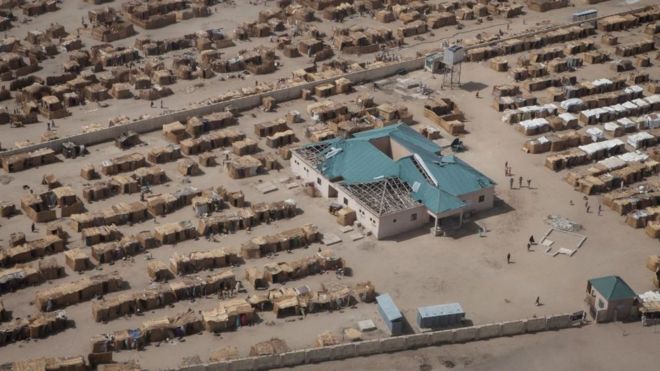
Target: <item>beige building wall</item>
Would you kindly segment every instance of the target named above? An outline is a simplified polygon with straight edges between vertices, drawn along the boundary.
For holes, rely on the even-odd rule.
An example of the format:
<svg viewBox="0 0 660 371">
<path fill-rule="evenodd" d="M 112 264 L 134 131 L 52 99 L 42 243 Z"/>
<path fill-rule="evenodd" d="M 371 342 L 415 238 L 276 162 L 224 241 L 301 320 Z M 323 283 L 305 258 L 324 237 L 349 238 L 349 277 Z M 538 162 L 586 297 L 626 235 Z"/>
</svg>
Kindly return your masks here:
<svg viewBox="0 0 660 371">
<path fill-rule="evenodd" d="M 427 224 L 429 220 L 426 208 L 422 203 L 417 207 L 394 213 L 381 216 L 379 224 L 379 228 L 377 236 L 378 239 L 382 239 L 394 236 L 404 232 L 415 230 Z"/>
<path fill-rule="evenodd" d="M 494 187 L 490 187 L 474 192 L 463 195 L 462 194 L 459 198 L 466 203 L 464 210 L 464 212 L 476 212 L 486 210 L 492 208 L 494 204 L 495 195 L 494 192 Z"/>
</svg>

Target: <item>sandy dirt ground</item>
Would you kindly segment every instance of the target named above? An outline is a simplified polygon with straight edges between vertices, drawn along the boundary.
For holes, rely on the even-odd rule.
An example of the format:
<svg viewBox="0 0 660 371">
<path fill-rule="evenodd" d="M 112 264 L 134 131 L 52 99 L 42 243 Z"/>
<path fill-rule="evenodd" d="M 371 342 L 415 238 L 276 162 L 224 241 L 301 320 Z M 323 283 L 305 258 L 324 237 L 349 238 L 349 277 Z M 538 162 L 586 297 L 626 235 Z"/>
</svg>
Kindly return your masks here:
<svg viewBox="0 0 660 371">
<path fill-rule="evenodd" d="M 660 358 L 653 348 L 659 334 L 658 329 L 648 328 L 641 328 L 636 324 L 610 324 L 608 325 L 588 326 L 578 329 L 563 330 L 559 332 L 549 332 L 461 344 L 427 348 L 390 354 L 357 358 L 346 361 L 339 361 L 298 367 L 294 370 L 325 371 L 344 370 L 349 367 L 358 370 L 471 370 L 475 371 L 488 370 L 533 371 L 554 370 L 558 371 L 581 370 L 593 370 L 614 371 L 633 367 L 637 369 L 655 369 Z"/>
<path fill-rule="evenodd" d="M 287 189 L 280 181 L 293 176 L 288 168 L 252 178 L 232 181 L 220 167 L 203 168 L 205 175 L 190 178 L 190 184 L 177 173 L 175 163 L 161 165 L 172 181 L 152 188 L 155 193 L 172 192 L 188 184 L 199 188 L 223 186 L 233 190 L 242 189 L 250 202 L 294 199 L 303 212 L 300 216 L 226 236 L 219 244 L 201 239 L 150 250 L 153 258 L 167 261 L 174 252 L 186 252 L 239 245 L 254 236 L 268 234 L 309 223 L 317 224 L 322 232 L 338 234 L 344 241 L 331 247 L 355 272 L 354 276 L 343 280 L 351 284 L 369 279 L 380 293 L 390 293 L 410 323 L 414 321 L 417 306 L 460 301 L 470 320 L 477 324 L 582 310 L 587 279 L 610 274 L 621 275 L 638 293 L 652 289 L 650 272 L 643 266 L 647 255 L 658 253 L 659 242 L 625 225 L 623 218 L 606 209 L 601 215 L 585 212 L 581 195 L 561 179 L 566 172 L 554 173 L 543 166 L 545 155 L 527 155 L 520 150 L 526 137 L 499 121 L 501 116 L 490 107 L 490 91 L 493 85 L 513 82 L 507 74 L 494 72 L 484 63 L 470 63 L 463 65 L 463 89 L 440 90 L 440 79 L 420 70 L 405 77 L 423 80 L 440 97 L 450 97 L 466 115 L 468 134 L 461 138 L 469 149 L 458 156 L 496 181 L 497 207 L 468 221 L 458 236 L 439 238 L 430 236 L 426 228 L 380 242 L 369 238 L 354 242 L 340 232 L 334 217 L 326 212 L 329 200 L 305 196 L 299 188 Z M 517 337 L 311 366 L 312 369 L 337 369 L 349 366 L 358 369 L 429 369 L 442 369 L 451 363 L 470 369 L 537 369 L 622 369 L 611 365 L 636 365 L 646 368 L 658 360 L 649 355 L 655 334 L 638 323 L 623 326 L 628 336 L 621 336 L 619 325 L 595 326 L 561 332 Z M 148 346 L 144 352 L 115 352 L 115 360 L 137 360 L 146 369 L 177 367 L 184 357 L 198 356 L 205 362 L 213 350 L 228 344 L 237 346 L 244 357 L 254 343 L 274 337 L 285 339 L 291 348 L 312 347 L 317 335 L 328 330 L 338 333 L 364 319 L 373 319 L 379 330 L 364 335 L 368 338 L 388 336 L 374 304 L 360 304 L 342 311 L 317 313 L 301 318 L 276 319 L 271 313 L 260 314 L 262 323 L 218 336 L 204 333 L 169 343 Z M 144 321 L 191 310 L 206 310 L 217 306 L 218 298 L 206 298 L 103 324 L 92 320 L 90 301 L 65 308 L 76 327 L 44 339 L 8 345 L 0 349 L 0 361 L 9 362 L 30 357 L 88 354 L 90 336 L 139 326 Z M 99 165 L 103 160 L 126 153 L 109 143 L 92 147 L 88 156 L 5 176 L 0 189 L 2 200 L 19 200 L 25 184 L 39 190 L 43 173 L 52 173 L 79 193 L 86 182 L 78 175 L 83 164 Z M 562 215 L 583 225 L 587 241 L 574 256 L 549 257 L 539 249 L 528 252 L 525 245 L 529 235 L 541 236 L 550 228 L 544 220 L 548 214 Z M 111 102 L 108 108 L 94 110 L 87 107 L 60 123 L 63 132 L 94 121 L 102 122 L 120 112 L 133 117 L 151 113 L 144 101 Z M 353 94 L 331 97 L 336 101 L 351 101 L 364 91 L 373 94 L 377 103 L 404 101 L 418 122 L 416 129 L 432 124 L 423 117 L 423 100 L 394 91 L 395 77 L 378 82 L 382 89 L 372 92 L 370 86 L 358 86 Z M 67 277 L 0 297 L 16 317 L 25 317 L 38 311 L 33 304 L 36 291 L 81 278 L 67 267 Z M 281 104 L 275 112 L 248 111 L 240 117 L 238 127 L 267 151 L 265 141 L 254 134 L 253 124 L 281 117 L 290 110 L 304 111 L 309 102 L 294 101 Z M 101 266 L 101 272 L 117 271 L 130 283 L 131 291 L 149 286 L 144 254 L 129 260 Z M 206 81 L 204 86 L 185 94 L 186 84 L 177 84 L 178 93 L 166 100 L 166 107 L 178 108 L 235 87 Z M 39 17 L 33 23 L 10 30 L 22 36 L 28 28 L 54 21 L 79 23 L 80 15 L 91 7 L 80 2 L 65 2 L 65 10 Z M 236 22 L 227 15 L 220 19 L 196 19 L 149 33 L 158 39 L 208 26 L 205 22 L 219 22 L 228 30 Z M 23 231 L 30 241 L 44 232 L 30 233 L 30 221 L 25 215 L 1 220 L 0 237 L 5 245 L 11 232 Z M 35 124 L 22 129 L 0 128 L 2 143 L 40 135 L 46 124 Z M 532 179 L 532 188 L 509 189 L 503 169 L 506 160 L 513 168 L 514 175 Z M 578 72 L 580 82 L 613 75 L 605 65 L 582 67 Z M 137 200 L 135 193 L 86 204 L 88 211 L 99 211 L 121 201 Z M 146 154 L 150 147 L 167 143 L 158 131 L 140 137 L 145 144 L 130 151 Z M 338 280 L 332 273 L 286 283 L 293 288 L 306 283 L 317 290 L 321 283 Z M 191 208 L 187 207 L 158 219 L 157 224 L 195 219 Z M 559 21 L 582 6 L 545 14 L 531 13 L 528 19 L 550 18 Z M 319 244 L 274 258 L 279 262 L 313 254 Z M 125 235 L 154 228 L 157 222 L 150 221 L 120 228 Z M 264 196 L 255 187 L 259 182 L 271 181 L 280 189 Z M 305 127 L 312 123 L 305 112 L 305 122 L 291 126 L 303 143 Z M 242 278 L 245 267 L 262 265 L 270 260 L 264 257 L 235 269 L 237 277 Z M 612 1 L 596 6 L 605 13 L 620 9 L 622 2 Z M 79 233 L 69 231 L 72 236 L 68 248 L 82 246 Z M 629 43 L 639 36 L 640 28 L 621 39 Z M 644 69 L 654 77 L 660 76 L 659 66 Z M 477 222 L 487 227 L 488 233 L 480 238 Z M 513 18 L 512 29 L 530 27 Z M 438 143 L 446 145 L 454 138 L 445 135 Z M 543 306 L 534 306 L 535 297 L 540 296 Z M 258 10 L 246 7 L 252 19 Z M 599 197 L 590 197 L 591 204 L 596 206 Z M 63 254 L 57 254 L 56 259 L 64 265 Z M 506 254 L 511 253 L 512 265 L 506 262 Z M 475 89 L 482 90 L 481 98 L 475 97 Z M 565 356 L 554 357 L 554 351 Z"/>
</svg>

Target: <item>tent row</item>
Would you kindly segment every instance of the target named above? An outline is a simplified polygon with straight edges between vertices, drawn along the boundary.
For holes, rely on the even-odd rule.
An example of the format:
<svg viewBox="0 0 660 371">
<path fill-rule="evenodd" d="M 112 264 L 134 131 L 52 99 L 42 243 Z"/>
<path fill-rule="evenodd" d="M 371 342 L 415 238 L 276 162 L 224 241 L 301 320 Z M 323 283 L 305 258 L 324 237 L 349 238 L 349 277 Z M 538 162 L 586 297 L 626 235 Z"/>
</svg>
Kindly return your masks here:
<svg viewBox="0 0 660 371">
<path fill-rule="evenodd" d="M 145 321 L 138 328 L 116 331 L 112 333 L 97 335 L 92 337 L 90 341 L 91 345 L 91 353 L 103 353 L 116 351 L 141 349 L 150 343 L 155 343 L 164 341 L 170 339 L 179 338 L 202 332 L 203 328 L 202 316 L 189 309 L 189 311 L 171 316 Z"/>
<path fill-rule="evenodd" d="M 24 287 L 42 284 L 43 282 L 59 278 L 64 277 L 65 273 L 64 268 L 53 258 L 49 258 L 30 264 L 19 264 L 11 268 L 5 269 L 0 269 L 0 294 L 11 292 Z"/>
<path fill-rule="evenodd" d="M 294 315 L 303 315 L 316 312 L 337 310 L 357 304 L 358 300 L 365 302 L 372 302 L 375 297 L 375 288 L 369 281 L 358 283 L 352 286 L 337 282 L 326 283 L 322 284 L 320 290 L 315 291 L 306 285 L 297 288 L 285 287 L 270 290 L 266 292 L 258 292 L 247 297 L 247 301 L 259 311 L 272 310 L 279 318 Z"/>
<path fill-rule="evenodd" d="M 300 279 L 307 276 L 340 269 L 345 267 L 345 262 L 342 258 L 335 256 L 333 250 L 325 249 L 312 256 L 303 257 L 289 262 L 274 262 L 266 263 L 261 270 L 254 267 L 247 268 L 245 272 L 245 279 L 256 289 L 265 288 L 272 283 L 285 283 L 288 281 Z"/>
<path fill-rule="evenodd" d="M 226 291 L 235 289 L 236 281 L 234 273 L 230 269 L 203 276 L 185 276 L 167 283 L 155 284 L 146 289 L 142 290 L 120 293 L 97 300 L 92 303 L 92 314 L 96 322 L 110 321 L 124 316 L 161 308 L 179 301 L 215 294 L 220 291 Z"/>
<path fill-rule="evenodd" d="M 0 325 L 0 347 L 12 343 L 20 341 L 25 341 L 29 339 L 35 339 L 44 338 L 64 330 L 70 325 L 70 321 L 64 311 L 49 313 L 40 313 L 35 316 L 26 319 L 18 318 L 11 322 L 6 324 Z"/>
<path fill-rule="evenodd" d="M 231 249 L 214 249 L 207 251 L 196 251 L 185 255 L 177 252 L 169 259 L 169 267 L 172 273 L 179 275 L 184 275 L 210 269 L 227 267 L 238 263 L 239 260 L 236 252 Z"/>
<path fill-rule="evenodd" d="M 36 305 L 39 310 L 47 312 L 62 308 L 82 302 L 91 300 L 97 296 L 121 290 L 128 285 L 119 274 L 118 272 L 111 272 L 113 273 L 88 276 L 81 279 L 57 286 L 46 289 L 40 290 L 36 293 Z"/>
<path fill-rule="evenodd" d="M 10 247 L 4 248 L 0 248 L 0 266 L 5 267 L 9 267 L 16 264 L 29 262 L 46 256 L 55 254 L 64 251 L 66 243 L 62 238 L 56 235 L 48 234 L 43 238 L 20 244 Z"/>
<path fill-rule="evenodd" d="M 285 251 L 306 246 L 320 239 L 320 233 L 317 226 L 310 224 L 306 224 L 301 227 L 289 229 L 275 234 L 255 237 L 242 245 L 240 255 L 246 259 L 254 259 L 270 255 L 280 251 Z"/>
<path fill-rule="evenodd" d="M 226 210 L 220 213 L 200 219 L 197 228 L 197 233 L 201 236 L 207 236 L 218 233 L 229 233 L 243 229 L 248 229 L 260 223 L 266 223 L 277 220 L 291 218 L 298 214 L 296 202 L 292 200 L 286 200 L 270 203 L 264 202 L 254 204 L 246 208 L 240 208 L 235 211 Z"/>
<path fill-rule="evenodd" d="M 136 201 L 132 202 L 119 202 L 101 211 L 76 214 L 70 215 L 70 226 L 76 231 L 80 232 L 87 228 L 104 226 L 113 224 L 116 225 L 139 223 L 147 219 L 147 207 L 141 202 Z"/>
</svg>

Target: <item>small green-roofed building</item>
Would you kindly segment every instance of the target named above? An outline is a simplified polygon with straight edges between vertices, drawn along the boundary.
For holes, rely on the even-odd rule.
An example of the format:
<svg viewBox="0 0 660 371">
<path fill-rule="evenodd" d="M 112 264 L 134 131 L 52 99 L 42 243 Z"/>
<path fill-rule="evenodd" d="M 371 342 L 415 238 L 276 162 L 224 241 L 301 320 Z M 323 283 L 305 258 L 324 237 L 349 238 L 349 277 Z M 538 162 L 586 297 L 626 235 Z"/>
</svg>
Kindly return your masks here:
<svg viewBox="0 0 660 371">
<path fill-rule="evenodd" d="M 337 199 L 339 203 L 354 210 L 360 223 L 379 238 L 385 238 L 420 227 L 432 221 L 436 232 L 442 220 L 455 219 L 462 225 L 463 214 L 492 208 L 494 199 L 494 182 L 472 167 L 452 154 L 444 155 L 440 146 L 420 134 L 405 124 L 399 124 L 357 133 L 353 137 L 345 139 L 333 139 L 303 146 L 292 151 L 291 169 L 304 180 L 314 185 L 324 197 Z"/>
<path fill-rule="evenodd" d="M 591 316 L 598 322 L 621 321 L 635 320 L 639 317 L 638 308 L 638 296 L 622 278 L 613 275 L 588 280 L 587 289 L 587 296 L 586 300 L 589 306 Z"/>
</svg>

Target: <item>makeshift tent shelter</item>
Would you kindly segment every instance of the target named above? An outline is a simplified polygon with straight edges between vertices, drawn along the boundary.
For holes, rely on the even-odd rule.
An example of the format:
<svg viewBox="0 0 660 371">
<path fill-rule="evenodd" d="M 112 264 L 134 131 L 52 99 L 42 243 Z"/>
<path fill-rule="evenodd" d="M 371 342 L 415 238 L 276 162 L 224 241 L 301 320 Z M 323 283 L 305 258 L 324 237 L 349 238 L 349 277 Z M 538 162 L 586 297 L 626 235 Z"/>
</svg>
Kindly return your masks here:
<svg viewBox="0 0 660 371">
<path fill-rule="evenodd" d="M 91 262 L 88 254 L 81 248 L 69 250 L 64 253 L 65 257 L 65 261 L 68 266 L 73 270 L 77 272 L 82 271 L 89 269 L 93 266 Z"/>
<path fill-rule="evenodd" d="M 290 351 L 290 349 L 284 340 L 277 338 L 271 338 L 270 340 L 264 341 L 256 344 L 251 347 L 249 354 L 249 356 L 253 357 L 258 356 L 265 356 L 278 354 L 285 353 Z"/>
<path fill-rule="evenodd" d="M 149 277 L 154 281 L 164 281 L 169 279 L 174 278 L 174 276 L 165 263 L 159 260 L 152 260 L 147 263 L 147 269 Z"/>
<path fill-rule="evenodd" d="M 238 347 L 229 345 L 228 346 L 224 346 L 212 352 L 209 358 L 209 362 L 220 362 L 233 360 L 239 358 Z"/>
</svg>

